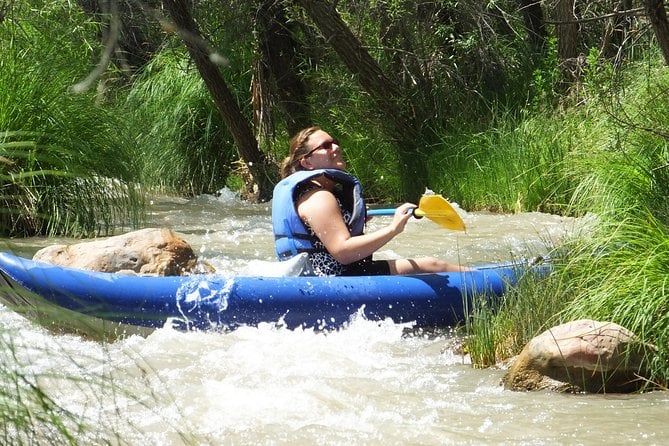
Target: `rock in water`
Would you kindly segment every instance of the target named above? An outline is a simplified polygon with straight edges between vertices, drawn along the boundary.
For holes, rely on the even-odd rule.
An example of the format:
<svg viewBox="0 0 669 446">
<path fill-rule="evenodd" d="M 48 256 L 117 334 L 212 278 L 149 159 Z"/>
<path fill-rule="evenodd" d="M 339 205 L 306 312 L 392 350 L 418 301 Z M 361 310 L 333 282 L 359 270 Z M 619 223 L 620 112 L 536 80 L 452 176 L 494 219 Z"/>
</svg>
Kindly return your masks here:
<svg viewBox="0 0 669 446">
<path fill-rule="evenodd" d="M 633 333 L 618 324 L 584 319 L 563 324 L 547 330 L 531 340 L 514 360 L 503 380 L 505 388 L 515 390 L 535 390 L 548 389 L 578 392 L 577 391 L 614 393 L 636 391 L 644 385 L 644 360 L 653 348 L 643 345 Z"/>
<path fill-rule="evenodd" d="M 69 267 L 104 272 L 120 272 L 166 276 L 184 275 L 194 270 L 197 264 L 197 257 L 188 243 L 181 237 L 170 229 L 148 228 L 103 239 L 69 245 L 54 245 L 42 249 L 34 255 L 33 260 Z"/>
</svg>

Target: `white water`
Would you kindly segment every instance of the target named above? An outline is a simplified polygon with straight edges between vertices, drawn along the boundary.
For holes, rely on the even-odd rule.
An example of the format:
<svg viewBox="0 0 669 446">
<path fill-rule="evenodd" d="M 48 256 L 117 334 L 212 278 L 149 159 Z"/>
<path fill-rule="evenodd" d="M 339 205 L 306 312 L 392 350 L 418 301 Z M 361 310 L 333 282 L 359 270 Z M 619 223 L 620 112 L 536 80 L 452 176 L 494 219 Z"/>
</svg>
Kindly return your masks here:
<svg viewBox="0 0 669 446">
<path fill-rule="evenodd" d="M 303 445 L 584 444 L 663 444 L 669 440 L 669 395 L 661 392 L 628 396 L 562 395 L 550 393 L 514 393 L 500 388 L 501 370 L 476 370 L 456 351 L 457 337 L 407 336 L 402 325 L 355 320 L 345 329 L 331 333 L 278 329 L 268 326 L 242 328 L 232 332 L 178 332 L 165 327 L 145 337 L 134 336 L 107 344 L 69 335 L 55 335 L 2 307 L 0 319 L 17 358 L 2 358 L 3 363 L 17 362 L 21 372 L 38 375 L 40 384 L 56 402 L 96 428 L 81 444 L 100 444 L 109 431 L 119 432 L 122 439 L 133 445 L 211 444 L 216 445 Z M 465 263 L 485 263 L 544 254 L 548 241 L 555 242 L 575 230 L 573 220 L 535 213 L 507 216 L 463 213 L 468 233 L 452 233 L 426 220 L 414 221 L 379 256 L 436 255 Z M 242 271 L 252 259 L 272 260 L 273 254 L 268 205 L 244 205 L 231 196 L 164 201 L 153 205 L 152 226 L 166 226 L 182 233 L 200 255 L 221 271 Z M 36 249 L 62 240 L 3 241 L 10 250 L 28 255 Z"/>
</svg>

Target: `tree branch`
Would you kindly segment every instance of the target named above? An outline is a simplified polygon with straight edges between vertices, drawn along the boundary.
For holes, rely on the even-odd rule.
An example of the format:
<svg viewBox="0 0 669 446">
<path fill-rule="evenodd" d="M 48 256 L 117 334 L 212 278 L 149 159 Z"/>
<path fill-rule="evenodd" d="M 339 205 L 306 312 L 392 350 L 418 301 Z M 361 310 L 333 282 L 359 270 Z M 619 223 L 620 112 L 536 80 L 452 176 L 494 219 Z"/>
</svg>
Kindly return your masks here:
<svg viewBox="0 0 669 446">
<path fill-rule="evenodd" d="M 590 18 L 574 19 L 576 20 L 556 21 L 546 20 L 545 23 L 548 24 L 558 25 L 567 24 L 576 24 L 585 23 L 602 20 L 610 18 L 622 16 L 643 15 L 644 10 L 643 6 L 639 8 L 637 8 L 621 11 L 617 11 L 612 13 Z"/>
</svg>

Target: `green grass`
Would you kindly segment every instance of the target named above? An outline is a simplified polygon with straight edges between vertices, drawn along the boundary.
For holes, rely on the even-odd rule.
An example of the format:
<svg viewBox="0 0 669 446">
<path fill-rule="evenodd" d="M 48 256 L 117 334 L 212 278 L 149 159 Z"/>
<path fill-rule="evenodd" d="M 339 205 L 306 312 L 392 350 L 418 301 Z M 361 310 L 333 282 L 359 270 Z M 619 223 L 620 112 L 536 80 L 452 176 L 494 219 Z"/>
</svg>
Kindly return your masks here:
<svg viewBox="0 0 669 446">
<path fill-rule="evenodd" d="M 142 407 L 150 411 L 157 401 L 173 398 L 170 394 L 144 380 L 117 379 L 117 373 L 153 376 L 157 374 L 143 358 L 131 349 L 124 353 L 110 345 L 90 339 L 86 342 L 53 332 L 49 333 L 29 329 L 20 334 L 15 328 L 1 327 L 0 332 L 0 419 L 2 423 L 0 430 L 0 442 L 4 445 L 75 445 L 86 444 L 109 445 L 148 444 L 155 440 L 153 432 L 143 432 L 137 420 L 122 408 Z M 208 443 L 208 439 L 189 433 L 183 414 L 178 412 L 167 417 L 159 413 L 153 413 L 184 445 Z M 72 350 L 73 342 L 77 343 L 76 351 Z M 53 317 L 63 317 L 54 312 Z"/>
<path fill-rule="evenodd" d="M 90 42 L 95 40 L 95 26 L 63 2 L 46 2 L 41 9 L 16 8 L 11 17 L 6 18 L 0 31 L 0 179 L 0 233 L 8 235 L 63 234 L 77 236 L 90 236 L 112 231 L 116 226 L 136 226 L 141 219 L 143 200 L 139 189 L 133 185 L 134 175 L 130 150 L 133 146 L 123 119 L 111 109 L 99 106 L 93 93 L 73 94 L 69 88 L 93 68 L 91 61 L 94 52 Z M 79 23 L 75 33 L 67 24 Z"/>
<path fill-rule="evenodd" d="M 622 94 L 592 102 L 583 108 L 566 112 L 561 119 L 564 124 L 562 135 L 568 133 L 569 137 L 558 136 L 564 157 L 560 179 L 568 184 L 564 211 L 576 215 L 591 215 L 592 222 L 586 230 L 558 248 L 559 261 L 551 278 L 524 284 L 508 296 L 503 305 L 494 311 L 484 308 L 476 312 L 469 327 L 471 356 L 479 366 L 489 365 L 518 353 L 523 345 L 546 328 L 566 321 L 587 318 L 618 323 L 636 334 L 642 343 L 654 346 L 655 350 L 647 350 L 646 363 L 651 381 L 666 388 L 669 381 L 669 298 L 667 292 L 669 272 L 669 179 L 667 140 L 669 133 L 669 107 L 666 100 L 669 89 L 669 76 L 662 70 L 652 81 L 634 82 Z M 484 189 L 493 187 L 486 177 Z M 508 182 L 500 188 L 514 190 Z"/>
<path fill-rule="evenodd" d="M 216 192 L 225 186 L 229 176 L 234 174 L 234 162 L 237 158 L 233 141 L 212 101 L 198 72 L 189 62 L 186 53 L 180 50 L 166 50 L 154 59 L 137 81 L 127 98 L 124 113 L 132 124 L 137 146 L 136 159 L 140 168 L 141 181 L 146 187 L 184 195 L 193 195 Z"/>
<path fill-rule="evenodd" d="M 492 366 L 505 360 L 520 352 L 524 346 L 532 337 L 561 322 L 561 313 L 565 305 L 571 298 L 568 282 L 559 274 L 552 274 L 546 277 L 535 275 L 531 270 L 520 275 L 518 285 L 511 289 L 498 304 L 480 303 L 474 305 L 471 317 L 467 321 L 465 328 L 468 334 L 467 344 L 473 363 L 476 367 L 485 367 Z"/>
<path fill-rule="evenodd" d="M 669 381 L 669 338 L 666 331 L 669 326 L 669 297 L 667 293 L 669 282 L 669 235 L 666 188 L 669 182 L 665 169 L 656 169 L 657 165 L 666 159 L 664 152 L 653 156 L 654 146 L 641 148 L 637 154 L 623 153 L 608 156 L 597 166 L 593 166 L 593 174 L 583 180 L 580 206 L 584 206 L 583 199 L 588 202 L 590 208 L 598 210 L 599 223 L 592 233 L 577 242 L 571 249 L 572 257 L 566 265 L 566 272 L 572 279 L 575 300 L 566 308 L 566 317 L 585 317 L 616 322 L 637 334 L 644 342 L 657 346 L 657 353 L 648 358 L 653 372 L 652 379 L 666 386 Z"/>
<path fill-rule="evenodd" d="M 511 115 L 501 115 L 487 128 L 480 131 L 463 128 L 458 134 L 444 136 L 443 148 L 431 156 L 432 176 L 435 180 L 435 189 L 452 198 L 468 210 L 488 210 L 504 212 L 537 211 L 556 213 L 565 213 L 578 179 L 569 174 L 574 168 L 575 160 L 583 153 L 587 153 L 608 136 L 595 117 L 587 116 L 581 110 L 570 114 L 558 113 L 519 117 Z M 582 122 L 591 122 L 592 126 L 584 127 Z"/>
</svg>

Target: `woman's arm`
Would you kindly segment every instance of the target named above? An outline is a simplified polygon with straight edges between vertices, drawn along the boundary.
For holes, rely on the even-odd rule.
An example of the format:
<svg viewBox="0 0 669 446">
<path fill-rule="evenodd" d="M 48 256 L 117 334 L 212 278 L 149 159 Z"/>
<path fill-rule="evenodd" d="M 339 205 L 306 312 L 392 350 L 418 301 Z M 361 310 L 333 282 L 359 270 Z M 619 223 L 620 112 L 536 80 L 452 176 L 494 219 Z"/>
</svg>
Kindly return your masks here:
<svg viewBox="0 0 669 446">
<path fill-rule="evenodd" d="M 299 215 L 313 230 L 330 254 L 338 261 L 343 264 L 349 264 L 371 255 L 403 231 L 411 215 L 410 209 L 415 208 L 414 204 L 406 203 L 398 207 L 390 224 L 374 232 L 358 236 L 351 236 L 343 219 L 337 200 L 331 192 L 325 189 L 316 189 L 304 194 L 298 204 L 297 210 Z"/>
</svg>

